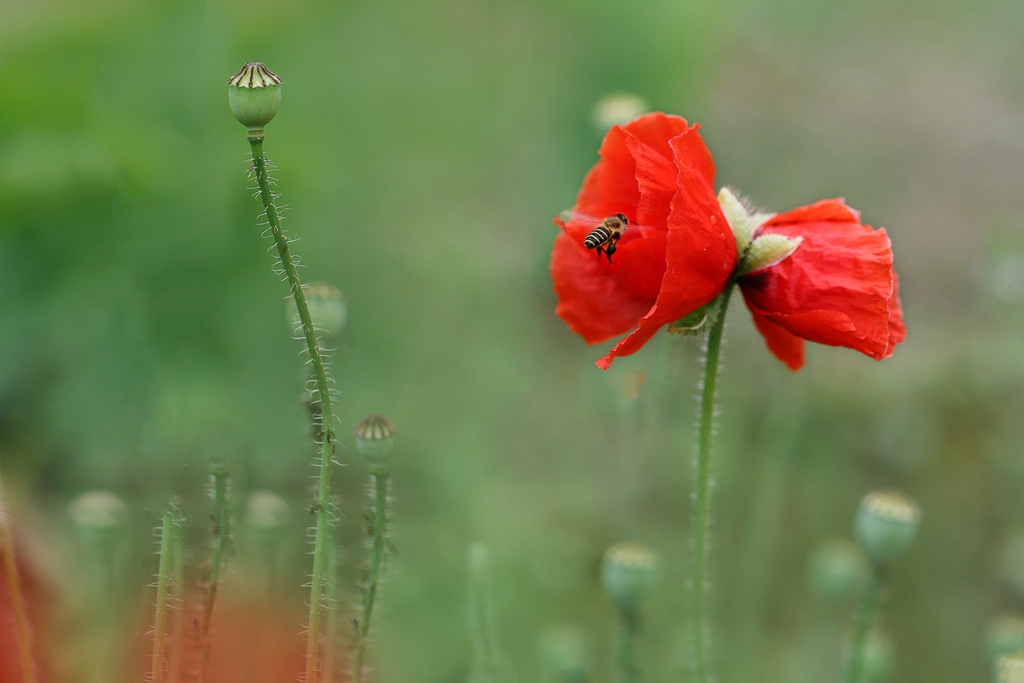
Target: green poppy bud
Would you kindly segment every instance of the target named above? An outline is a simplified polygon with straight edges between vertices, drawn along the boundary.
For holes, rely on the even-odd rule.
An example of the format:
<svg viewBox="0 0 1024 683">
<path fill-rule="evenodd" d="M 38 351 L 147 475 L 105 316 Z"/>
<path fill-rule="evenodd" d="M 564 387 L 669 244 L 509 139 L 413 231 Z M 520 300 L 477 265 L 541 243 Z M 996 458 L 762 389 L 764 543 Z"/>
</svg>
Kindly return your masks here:
<svg viewBox="0 0 1024 683">
<path fill-rule="evenodd" d="M 617 544 L 609 548 L 604 555 L 601 570 L 601 577 L 604 590 L 621 610 L 636 610 L 653 588 L 659 576 L 659 562 L 657 556 L 645 546 L 638 543 L 627 542 Z"/>
<path fill-rule="evenodd" d="M 989 625 L 986 631 L 986 647 L 988 655 L 993 659 L 1014 654 L 1024 654 L 1024 618 L 1006 615 L 995 618 Z"/>
<path fill-rule="evenodd" d="M 319 333 L 324 333 L 330 337 L 334 337 L 340 334 L 346 324 L 348 311 L 344 296 L 338 289 L 327 283 L 316 282 L 302 286 L 313 325 Z M 288 310 L 288 322 L 294 326 L 298 324 L 298 311 L 293 297 L 289 297 L 287 306 Z"/>
<path fill-rule="evenodd" d="M 275 116 L 279 108 L 281 100 L 281 79 L 260 62 L 250 62 L 228 80 L 228 97 L 230 109 L 236 118 L 249 129 L 249 138 L 262 138 L 264 128 Z"/>
<path fill-rule="evenodd" d="M 816 550 L 811 557 L 808 569 L 808 575 L 811 585 L 815 592 L 832 601 L 839 602 L 848 600 L 857 594 L 866 579 L 868 570 L 867 561 L 862 550 L 850 541 L 834 540 L 825 543 Z"/>
<path fill-rule="evenodd" d="M 355 432 L 357 449 L 370 465 L 372 470 L 386 470 L 394 447 L 395 426 L 390 420 L 380 415 L 374 414 L 369 416 L 357 425 Z"/>
<path fill-rule="evenodd" d="M 1024 683 L 1024 656 L 1020 655 L 1011 655 L 1013 656 L 1002 657 L 997 660 L 996 667 L 996 683 Z"/>
<path fill-rule="evenodd" d="M 764 269 L 779 263 L 795 252 L 803 241 L 802 237 L 792 238 L 778 234 L 766 234 L 755 238 L 749 246 L 741 264 L 739 272 L 742 275 Z"/>
<path fill-rule="evenodd" d="M 920 519 L 920 509 L 905 496 L 897 492 L 874 492 L 867 495 L 861 502 L 856 518 L 856 532 L 859 543 L 874 563 L 886 564 L 904 552 L 910 545 L 916 536 Z"/>
</svg>

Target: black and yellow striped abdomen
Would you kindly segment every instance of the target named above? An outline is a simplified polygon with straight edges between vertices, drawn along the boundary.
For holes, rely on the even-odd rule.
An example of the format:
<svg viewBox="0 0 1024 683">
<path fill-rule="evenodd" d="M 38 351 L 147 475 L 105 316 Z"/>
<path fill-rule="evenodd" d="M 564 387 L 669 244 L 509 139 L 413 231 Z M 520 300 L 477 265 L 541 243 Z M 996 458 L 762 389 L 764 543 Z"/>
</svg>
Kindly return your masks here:
<svg viewBox="0 0 1024 683">
<path fill-rule="evenodd" d="M 591 231 L 586 237 L 584 241 L 584 246 L 588 249 L 594 249 L 608 242 L 612 235 L 612 231 L 603 226 L 598 226 Z"/>
</svg>

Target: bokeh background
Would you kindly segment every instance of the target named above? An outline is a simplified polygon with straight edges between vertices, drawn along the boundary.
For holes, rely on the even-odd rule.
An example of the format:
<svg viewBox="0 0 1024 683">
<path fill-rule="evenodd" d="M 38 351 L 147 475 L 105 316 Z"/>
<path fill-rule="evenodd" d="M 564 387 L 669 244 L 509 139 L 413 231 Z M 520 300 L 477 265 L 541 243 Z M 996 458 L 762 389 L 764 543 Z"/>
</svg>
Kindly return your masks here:
<svg viewBox="0 0 1024 683">
<path fill-rule="evenodd" d="M 152 528 L 169 496 L 180 495 L 201 561 L 206 462 L 216 455 L 231 465 L 238 511 L 248 491 L 271 488 L 293 505 L 282 590 L 301 615 L 312 452 L 302 400 L 303 369 L 247 184 L 245 132 L 227 111 L 225 81 L 244 61 L 263 60 L 284 79 L 284 103 L 266 138 L 307 279 L 330 281 L 347 295 L 350 317 L 335 359 L 344 465 L 337 473 L 349 595 L 357 598 L 366 469 L 351 445 L 351 427 L 371 411 L 396 421 L 394 546 L 374 655 L 379 681 L 464 681 L 471 661 L 465 599 L 467 547 L 483 541 L 493 552 L 494 605 L 502 643 L 521 680 L 544 680 L 538 649 L 553 625 L 573 625 L 590 639 L 595 681 L 610 681 L 615 617 L 597 582 L 600 555 L 613 541 L 639 539 L 662 554 L 665 577 L 648 609 L 639 654 L 648 680 L 685 680 L 689 498 L 698 342 L 664 335 L 604 373 L 592 365 L 604 349 L 588 347 L 556 318 L 547 265 L 555 213 L 570 206 L 601 139 L 593 107 L 610 92 L 633 92 L 655 108 L 698 120 L 718 165 L 718 178 L 772 211 L 839 195 L 892 236 L 908 325 L 908 340 L 881 364 L 844 349 L 812 348 L 804 371 L 789 374 L 765 349 L 740 305 L 730 315 L 715 474 L 714 645 L 721 681 L 836 681 L 854 593 L 827 590 L 808 564 L 824 543 L 850 538 L 857 501 L 872 488 L 899 488 L 924 510 L 920 541 L 893 571 L 882 622 L 894 656 L 888 680 L 982 681 L 990 674 L 983 633 L 992 617 L 1022 609 L 1024 558 L 1013 559 L 1024 524 L 1024 47 L 1024 4 L 1008 0 L 787 1 L 401 0 L 155 2 L 43 0 L 0 5 L 0 457 L 19 529 L 54 589 L 67 644 L 89 624 L 74 574 L 82 552 L 67 516 L 67 503 L 84 490 L 103 487 L 122 495 L 132 513 L 125 537 L 124 623 L 130 632 L 151 603 Z M 259 557 L 239 547 L 224 590 L 240 592 Z M 59 667 L 75 677 L 74 650 L 69 644 Z"/>
</svg>

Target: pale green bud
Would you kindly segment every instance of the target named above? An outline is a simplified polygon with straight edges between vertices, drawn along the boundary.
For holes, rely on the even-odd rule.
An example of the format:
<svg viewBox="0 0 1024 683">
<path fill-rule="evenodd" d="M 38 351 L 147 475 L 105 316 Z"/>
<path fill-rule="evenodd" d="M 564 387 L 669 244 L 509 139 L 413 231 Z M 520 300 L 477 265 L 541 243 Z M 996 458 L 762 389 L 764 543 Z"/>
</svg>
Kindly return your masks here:
<svg viewBox="0 0 1024 683">
<path fill-rule="evenodd" d="M 732 229 L 737 247 L 738 254 L 742 257 L 751 243 L 757 231 L 773 214 L 768 214 L 753 212 L 727 187 L 723 187 L 718 194 L 718 199 L 720 206 Z"/>
<path fill-rule="evenodd" d="M 920 518 L 920 510 L 915 504 L 902 494 L 897 492 L 873 492 L 864 497 L 856 515 L 856 534 L 859 542 L 872 561 L 878 564 L 886 564 L 901 554 L 910 546 L 917 534 Z"/>
<path fill-rule="evenodd" d="M 866 579 L 868 571 L 868 564 L 863 551 L 856 545 L 848 541 L 834 540 L 825 543 L 816 550 L 811 557 L 808 569 L 809 580 L 815 592 L 835 602 L 848 600 L 857 594 Z"/>
<path fill-rule="evenodd" d="M 261 137 L 265 126 L 272 120 L 278 111 L 281 100 L 281 79 L 260 62 L 249 62 L 226 82 L 229 86 L 228 95 L 230 109 L 236 118 L 250 130 L 250 137 Z"/>
<path fill-rule="evenodd" d="M 995 679 L 996 683 L 1024 683 L 1024 655 L 1013 655 L 999 658 L 996 664 L 996 674 Z"/>
<path fill-rule="evenodd" d="M 357 449 L 370 465 L 371 469 L 386 470 L 394 447 L 395 426 L 390 420 L 380 415 L 374 414 L 369 416 L 357 425 L 355 433 Z"/>
<path fill-rule="evenodd" d="M 595 126 L 602 133 L 616 125 L 624 125 L 650 110 L 646 101 L 636 95 L 628 93 L 612 93 L 600 99 L 594 107 L 593 116 Z"/>
<path fill-rule="evenodd" d="M 604 554 L 601 570 L 601 577 L 604 590 L 621 610 L 636 610 L 651 591 L 659 578 L 659 562 L 657 556 L 649 549 L 640 543 L 626 542 L 611 546 Z"/>
<path fill-rule="evenodd" d="M 740 265 L 739 274 L 743 275 L 770 267 L 779 263 L 794 253 L 803 241 L 802 237 L 792 238 L 778 234 L 769 234 L 756 237 L 750 245 Z"/>
<path fill-rule="evenodd" d="M 1024 654 L 1024 618 L 1004 615 L 996 618 L 990 622 L 986 630 L 986 649 L 990 657 L 994 659 L 1003 656 L 1015 654 Z"/>
<path fill-rule="evenodd" d="M 344 295 L 336 288 L 325 282 L 315 282 L 303 286 L 303 291 L 312 322 L 316 330 L 333 337 L 339 335 L 347 322 L 348 309 Z M 293 295 L 287 299 L 287 312 L 289 323 L 294 326 L 298 325 L 298 312 Z"/>
<path fill-rule="evenodd" d="M 249 527 L 261 531 L 275 531 L 283 527 L 288 520 L 290 512 L 290 505 L 279 495 L 271 491 L 263 490 L 257 490 L 250 493 L 246 499 L 244 520 Z"/>
<path fill-rule="evenodd" d="M 69 514 L 74 523 L 85 532 L 103 532 L 115 529 L 124 525 L 127 520 L 128 510 L 126 506 L 120 498 L 111 492 L 103 490 L 94 490 L 83 493 L 73 500 L 69 507 Z"/>
</svg>

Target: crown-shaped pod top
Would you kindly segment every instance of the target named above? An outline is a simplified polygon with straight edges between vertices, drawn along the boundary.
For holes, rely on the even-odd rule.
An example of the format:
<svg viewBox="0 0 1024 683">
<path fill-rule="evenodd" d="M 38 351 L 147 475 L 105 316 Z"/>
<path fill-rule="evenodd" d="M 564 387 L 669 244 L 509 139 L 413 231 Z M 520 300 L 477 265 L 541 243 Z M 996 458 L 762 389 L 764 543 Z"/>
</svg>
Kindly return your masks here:
<svg viewBox="0 0 1024 683">
<path fill-rule="evenodd" d="M 260 62 L 251 62 L 246 64 L 227 81 L 229 88 L 229 105 L 234 116 L 250 130 L 250 137 L 261 137 L 264 126 L 272 120 L 278 111 L 281 100 L 281 79 Z"/>
</svg>

